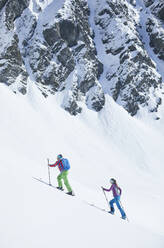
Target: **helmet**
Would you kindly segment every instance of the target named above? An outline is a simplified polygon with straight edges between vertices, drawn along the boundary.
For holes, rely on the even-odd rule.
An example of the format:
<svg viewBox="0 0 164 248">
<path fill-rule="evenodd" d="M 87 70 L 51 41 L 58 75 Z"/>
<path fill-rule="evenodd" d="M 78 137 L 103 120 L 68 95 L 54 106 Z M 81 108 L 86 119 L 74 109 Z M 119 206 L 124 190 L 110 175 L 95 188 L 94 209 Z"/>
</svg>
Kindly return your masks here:
<svg viewBox="0 0 164 248">
<path fill-rule="evenodd" d="M 61 158 L 63 157 L 62 154 L 58 154 L 60 155 L 57 155 L 57 160 L 63 159 Z"/>
<path fill-rule="evenodd" d="M 113 177 L 112 179 L 111 177 L 110 182 L 112 184 L 116 183 L 116 181 Z"/>
</svg>

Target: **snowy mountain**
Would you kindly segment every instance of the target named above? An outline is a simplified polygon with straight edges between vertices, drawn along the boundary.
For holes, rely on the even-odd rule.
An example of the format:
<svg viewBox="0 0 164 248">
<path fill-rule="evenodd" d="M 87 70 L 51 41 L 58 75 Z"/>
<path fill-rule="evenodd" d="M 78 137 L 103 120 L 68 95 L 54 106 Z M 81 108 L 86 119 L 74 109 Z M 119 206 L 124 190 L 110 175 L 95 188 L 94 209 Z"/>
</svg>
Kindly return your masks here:
<svg viewBox="0 0 164 248">
<path fill-rule="evenodd" d="M 1 225 L 0 230 L 0 248 L 43 248 L 47 247 L 94 248 L 104 247 L 164 248 L 164 203 L 163 194 L 164 182 L 163 171 L 164 159 L 163 155 L 164 139 L 164 92 L 163 88 L 164 74 L 164 4 L 162 0 L 28 0 L 0 0 L 0 83 L 0 193 L 1 197 L 0 212 Z M 47 162 L 48 157 L 52 164 L 56 159 L 56 155 L 61 153 L 70 160 L 71 168 L 69 174 L 69 180 L 76 196 L 71 197 L 46 184 L 49 180 Z M 108 213 L 109 207 L 102 191 L 101 186 L 108 188 L 112 177 L 116 178 L 122 190 L 121 202 L 130 222 L 121 219 L 117 208 L 114 217 Z M 56 168 L 50 168 L 51 181 L 53 186 L 57 185 L 56 177 L 59 173 Z M 106 194 L 108 200 L 113 199 L 110 192 Z M 35 179 L 44 180 L 45 184 Z"/>
<path fill-rule="evenodd" d="M 157 1 L 129 1 L 120 0 L 116 1 L 100 0 L 102 1 L 70 0 L 55 1 L 49 0 L 42 1 L 36 0 L 15 0 L 9 1 L 5 0 L 0 3 L 0 21 L 1 25 L 0 36 L 0 82 L 10 86 L 14 92 L 19 91 L 26 95 L 27 89 L 28 79 L 32 80 L 42 92 L 44 96 L 58 92 L 64 92 L 65 96 L 60 105 L 74 116 L 82 112 L 81 102 L 85 102 L 88 108 L 99 112 L 105 105 L 105 98 L 104 94 L 109 94 L 116 102 L 124 107 L 131 115 L 135 115 L 142 107 L 146 108 L 148 112 L 158 112 L 158 107 L 161 103 L 161 94 L 163 70 L 164 50 L 163 10 L 164 6 L 161 0 Z"/>
</svg>

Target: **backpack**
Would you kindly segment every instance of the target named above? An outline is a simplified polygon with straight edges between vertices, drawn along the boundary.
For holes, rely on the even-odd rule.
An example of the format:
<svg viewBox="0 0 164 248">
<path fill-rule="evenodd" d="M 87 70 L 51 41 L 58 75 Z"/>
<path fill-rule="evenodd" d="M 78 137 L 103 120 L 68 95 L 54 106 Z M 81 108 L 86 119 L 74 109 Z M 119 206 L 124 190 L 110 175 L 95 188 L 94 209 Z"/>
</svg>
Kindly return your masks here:
<svg viewBox="0 0 164 248">
<path fill-rule="evenodd" d="M 119 197 L 121 194 L 120 188 L 118 187 L 116 187 L 116 192 Z"/>
<path fill-rule="evenodd" d="M 64 170 L 69 170 L 70 169 L 70 165 L 68 159 L 64 158 L 62 159 L 63 167 Z"/>
<path fill-rule="evenodd" d="M 118 184 L 114 184 L 115 191 L 118 197 L 119 196 L 121 195 L 121 189 L 116 185 Z"/>
</svg>

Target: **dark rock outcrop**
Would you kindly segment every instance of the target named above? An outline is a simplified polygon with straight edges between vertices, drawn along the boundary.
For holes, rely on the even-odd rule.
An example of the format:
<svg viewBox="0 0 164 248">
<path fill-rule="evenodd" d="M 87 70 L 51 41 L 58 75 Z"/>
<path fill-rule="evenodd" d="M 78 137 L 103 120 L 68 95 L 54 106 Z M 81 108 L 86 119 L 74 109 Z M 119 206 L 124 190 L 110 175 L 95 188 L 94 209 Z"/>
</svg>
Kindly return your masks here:
<svg viewBox="0 0 164 248">
<path fill-rule="evenodd" d="M 155 1 L 156 0 L 144 0 L 145 5 L 146 7 L 150 7 Z"/>
<path fill-rule="evenodd" d="M 150 9 L 153 14 L 161 20 L 164 21 L 164 4 L 163 0 L 159 0 L 157 1 L 153 1 L 153 4 L 150 5 Z"/>
<path fill-rule="evenodd" d="M 48 28 L 44 30 L 43 29 L 43 34 L 44 38 L 48 44 L 49 46 L 53 46 L 55 43 L 59 41 L 60 37 L 57 31 L 55 25 L 54 27 Z"/>
<path fill-rule="evenodd" d="M 77 45 L 78 40 L 79 36 L 79 29 L 78 25 L 73 22 L 69 20 L 61 20 L 59 23 L 59 28 L 60 36 L 63 40 L 67 42 L 68 46 L 71 47 Z"/>
<path fill-rule="evenodd" d="M 14 22 L 16 18 L 20 17 L 23 11 L 28 7 L 30 0 L 13 0 L 11 1 L 7 1 L 6 8 L 6 26 L 7 26 L 9 30 L 14 28 Z"/>
<path fill-rule="evenodd" d="M 1 0 L 0 3 L 0 10 L 4 7 L 8 0 Z"/>
<path fill-rule="evenodd" d="M 9 85 L 13 84 L 18 80 L 22 85 L 26 84 L 27 79 L 28 75 L 25 69 L 23 62 L 18 45 L 18 38 L 15 34 L 11 42 L 10 46 L 7 47 L 6 51 L 5 51 L 1 54 L 0 61 L 0 78 L 0 82 Z M 1 62 L 1 61 L 5 61 L 3 62 Z M 21 88 L 24 86 L 20 87 Z"/>
<path fill-rule="evenodd" d="M 164 21 L 164 3 L 162 7 L 159 11 L 158 14 L 158 15 L 161 20 Z"/>
<path fill-rule="evenodd" d="M 148 18 L 146 25 L 146 28 L 150 38 L 150 45 L 153 49 L 155 54 L 157 54 L 158 58 L 162 60 L 164 60 L 164 30 L 160 28 L 158 22 L 152 19 Z"/>
</svg>

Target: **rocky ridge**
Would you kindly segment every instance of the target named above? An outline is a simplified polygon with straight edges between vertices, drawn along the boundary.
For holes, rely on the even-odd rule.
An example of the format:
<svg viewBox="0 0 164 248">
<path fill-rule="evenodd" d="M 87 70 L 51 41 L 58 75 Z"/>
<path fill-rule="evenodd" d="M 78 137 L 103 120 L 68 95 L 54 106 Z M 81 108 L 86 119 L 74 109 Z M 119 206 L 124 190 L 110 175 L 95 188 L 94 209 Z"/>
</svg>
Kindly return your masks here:
<svg viewBox="0 0 164 248">
<path fill-rule="evenodd" d="M 102 36 L 102 42 L 105 48 L 105 52 L 109 55 L 109 61 L 112 60 L 107 67 L 106 75 L 105 76 L 107 80 L 106 87 L 106 91 L 111 94 L 115 101 L 122 105 L 131 115 L 135 115 L 139 109 L 139 106 L 148 107 L 149 111 L 157 111 L 158 106 L 161 102 L 161 100 L 156 94 L 156 89 L 160 88 L 162 81 L 161 76 L 157 73 L 155 64 L 151 59 L 145 49 L 139 30 L 141 28 L 140 21 L 140 17 L 138 11 L 129 5 L 129 3 L 121 0 L 117 2 L 113 0 L 109 1 L 100 1 L 96 11 L 96 23 Z M 154 98 L 153 106 L 151 99 Z"/>
<path fill-rule="evenodd" d="M 104 94 L 110 94 L 116 102 L 124 107 L 131 115 L 135 115 L 141 106 L 148 109 L 149 112 L 158 111 L 158 106 L 162 103 L 158 93 L 162 84 L 162 77 L 157 71 L 156 64 L 150 57 L 145 48 L 143 39 L 140 33 L 142 23 L 140 21 L 140 12 L 144 10 L 138 10 L 136 1 L 110 0 L 99 0 L 95 1 L 94 19 L 95 23 L 95 31 L 90 22 L 91 11 L 86 0 L 62 0 L 58 5 L 55 1 L 31 0 L 2 0 L 0 3 L 0 21 L 2 25 L 0 32 L 0 82 L 9 85 L 14 92 L 20 91 L 22 94 L 26 94 L 28 78 L 32 78 L 45 97 L 60 91 L 64 97 L 60 105 L 72 115 L 76 115 L 82 111 L 81 101 L 85 103 L 89 109 L 100 111 L 103 107 L 105 103 L 105 98 Z M 150 40 L 150 45 L 158 59 L 164 60 L 164 43 L 163 12 L 164 6 L 162 1 L 144 0 L 145 11 L 147 11 L 147 18 L 145 23 L 145 27 Z M 104 51 L 107 63 L 100 59 L 98 55 L 101 52 L 95 42 L 95 32 L 99 33 Z"/>
</svg>

